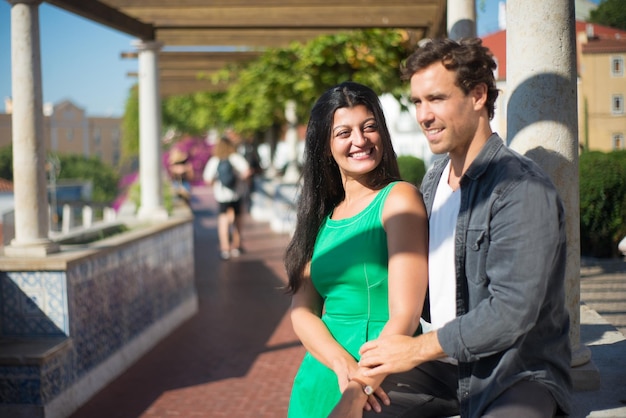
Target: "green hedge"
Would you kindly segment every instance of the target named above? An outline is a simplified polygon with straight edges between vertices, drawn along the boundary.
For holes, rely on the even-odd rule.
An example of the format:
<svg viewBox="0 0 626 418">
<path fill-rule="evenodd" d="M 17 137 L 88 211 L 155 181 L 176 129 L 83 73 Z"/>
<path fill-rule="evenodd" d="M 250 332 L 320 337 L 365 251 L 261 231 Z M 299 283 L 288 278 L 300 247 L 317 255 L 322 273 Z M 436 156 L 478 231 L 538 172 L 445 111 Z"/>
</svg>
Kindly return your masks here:
<svg viewBox="0 0 626 418">
<path fill-rule="evenodd" d="M 619 256 L 618 244 L 626 234 L 626 151 L 617 151 L 606 153 L 595 151 L 581 153 L 579 163 L 581 255 L 586 256 L 606 258 Z"/>
<path fill-rule="evenodd" d="M 402 155 L 397 158 L 398 163 L 401 177 L 402 179 L 415 185 L 416 185 L 418 188 L 426 172 L 426 167 L 424 162 L 422 159 L 412 156 L 406 155 Z"/>
</svg>

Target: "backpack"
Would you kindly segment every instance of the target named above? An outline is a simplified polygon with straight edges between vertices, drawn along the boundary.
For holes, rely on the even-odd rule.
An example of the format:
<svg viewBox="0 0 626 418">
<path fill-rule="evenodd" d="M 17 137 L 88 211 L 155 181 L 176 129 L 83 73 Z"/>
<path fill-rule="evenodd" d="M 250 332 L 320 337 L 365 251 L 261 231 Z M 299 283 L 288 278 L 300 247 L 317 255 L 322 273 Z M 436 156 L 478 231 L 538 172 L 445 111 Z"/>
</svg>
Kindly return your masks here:
<svg viewBox="0 0 626 418">
<path fill-rule="evenodd" d="M 235 172 L 233 167 L 228 158 L 224 159 L 221 159 L 218 164 L 217 171 L 218 179 L 222 185 L 230 189 L 235 189 L 237 182 L 237 176 Z"/>
</svg>

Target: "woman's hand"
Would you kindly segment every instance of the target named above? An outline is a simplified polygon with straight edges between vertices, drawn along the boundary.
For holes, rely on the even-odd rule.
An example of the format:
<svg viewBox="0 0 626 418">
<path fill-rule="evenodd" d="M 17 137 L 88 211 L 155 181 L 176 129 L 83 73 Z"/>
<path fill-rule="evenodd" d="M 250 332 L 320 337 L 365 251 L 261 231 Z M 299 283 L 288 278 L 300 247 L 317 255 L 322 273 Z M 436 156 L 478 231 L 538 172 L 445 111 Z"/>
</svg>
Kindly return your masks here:
<svg viewBox="0 0 626 418">
<path fill-rule="evenodd" d="M 363 368 L 359 368 L 355 373 L 351 375 L 350 381 L 358 383 L 364 393 L 368 395 L 367 400 L 363 407 L 364 410 L 369 411 L 373 410 L 380 413 L 382 409 L 381 404 L 388 405 L 390 404 L 390 399 L 384 390 L 380 386 L 385 376 L 380 376 L 376 378 L 367 378 L 361 373 L 365 370 Z M 373 391 L 373 392 L 368 394 L 367 392 Z"/>
</svg>

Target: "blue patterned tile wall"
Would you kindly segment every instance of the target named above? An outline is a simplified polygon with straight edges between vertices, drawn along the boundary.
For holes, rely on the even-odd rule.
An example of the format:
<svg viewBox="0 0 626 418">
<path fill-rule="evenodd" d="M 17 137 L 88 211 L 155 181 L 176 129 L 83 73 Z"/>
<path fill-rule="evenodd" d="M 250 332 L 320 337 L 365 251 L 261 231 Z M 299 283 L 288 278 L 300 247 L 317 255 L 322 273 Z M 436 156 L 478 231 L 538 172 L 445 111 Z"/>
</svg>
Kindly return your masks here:
<svg viewBox="0 0 626 418">
<path fill-rule="evenodd" d="M 66 336 L 70 338 L 66 348 L 42 360 L 39 365 L 0 364 L 0 404 L 15 404 L 44 405 L 84 376 L 174 309 L 195 295 L 192 222 L 188 222 L 147 237 L 68 262 L 67 271 L 0 272 L 0 338 L 15 337 L 25 338 Z"/>
<path fill-rule="evenodd" d="M 43 272 L 7 272 L 1 276 L 0 281 L 2 300 L 2 326 L 0 334 L 5 337 L 34 337 L 67 335 L 69 331 L 68 308 L 66 280 L 65 272 L 51 271 Z"/>
</svg>

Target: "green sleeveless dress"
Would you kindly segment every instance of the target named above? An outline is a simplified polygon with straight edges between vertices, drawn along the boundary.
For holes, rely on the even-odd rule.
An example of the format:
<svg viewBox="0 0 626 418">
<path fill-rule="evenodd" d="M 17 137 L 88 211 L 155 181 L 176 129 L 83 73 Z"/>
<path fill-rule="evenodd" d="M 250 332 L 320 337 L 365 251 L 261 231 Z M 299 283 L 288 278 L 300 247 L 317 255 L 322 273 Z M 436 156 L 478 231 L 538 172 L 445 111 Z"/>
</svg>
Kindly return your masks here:
<svg viewBox="0 0 626 418">
<path fill-rule="evenodd" d="M 324 312 L 322 319 L 333 336 L 355 359 L 359 358 L 358 351 L 362 344 L 378 337 L 389 317 L 388 300 L 388 260 L 387 237 L 382 222 L 382 212 L 385 200 L 394 182 L 379 191 L 371 203 L 361 212 L 354 217 L 338 220 L 326 219 L 317 237 L 311 264 L 311 278 L 315 287 L 324 300 Z M 341 395 L 335 373 L 317 360 L 307 351 L 294 380 L 288 414 L 289 418 L 326 418 L 339 400 Z"/>
</svg>

